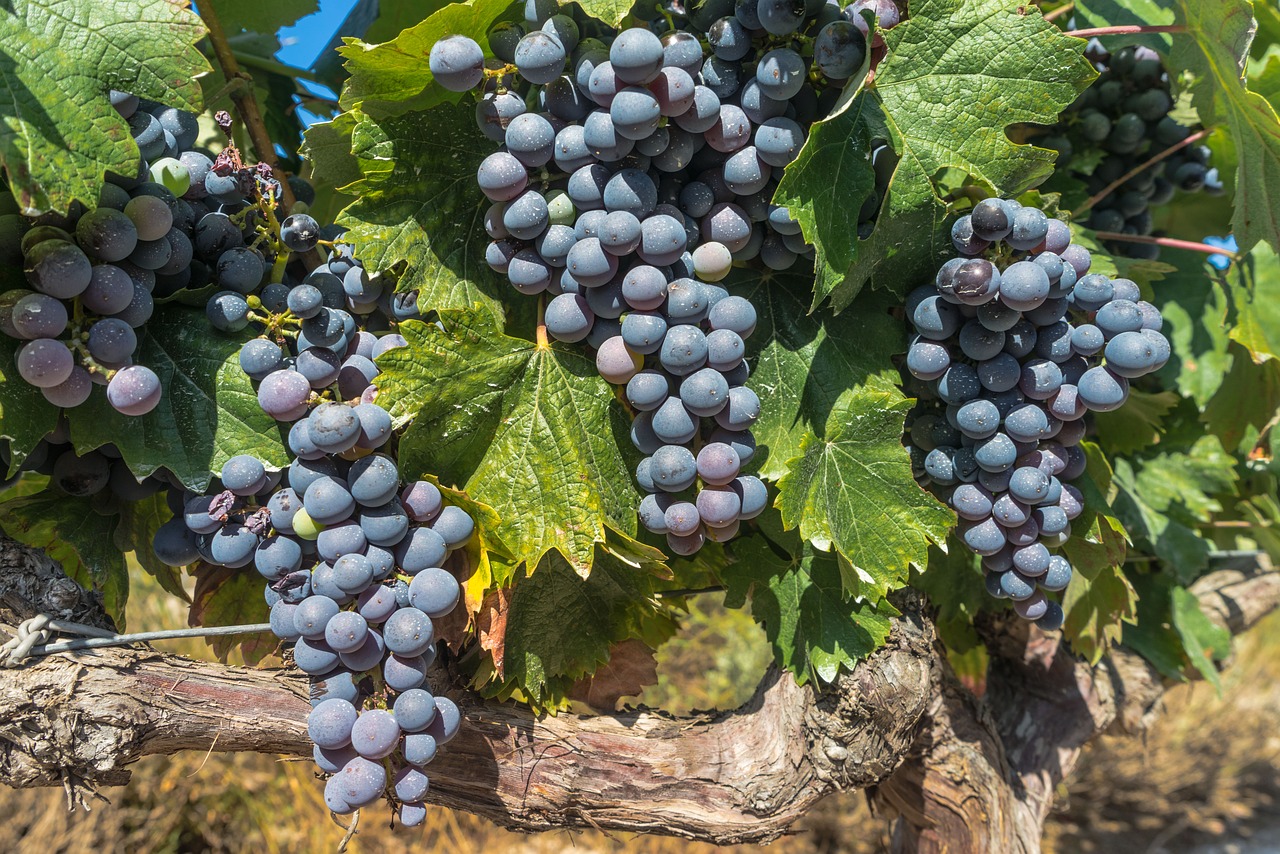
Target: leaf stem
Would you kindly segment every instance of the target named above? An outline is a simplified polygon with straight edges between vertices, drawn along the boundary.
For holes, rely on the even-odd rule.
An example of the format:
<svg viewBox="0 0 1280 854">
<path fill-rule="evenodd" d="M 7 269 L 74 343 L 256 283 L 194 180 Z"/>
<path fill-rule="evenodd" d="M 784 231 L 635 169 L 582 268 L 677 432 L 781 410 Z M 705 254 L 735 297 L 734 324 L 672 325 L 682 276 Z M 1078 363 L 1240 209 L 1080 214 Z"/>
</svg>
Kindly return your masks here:
<svg viewBox="0 0 1280 854">
<path fill-rule="evenodd" d="M 1159 237 L 1111 232 L 1097 232 L 1096 236 L 1101 240 L 1137 243 L 1194 251 L 1209 254 L 1218 254 L 1223 255 L 1237 262 L 1242 260 L 1242 256 L 1227 249 L 1199 242 L 1189 241 L 1165 237 Z"/>
<path fill-rule="evenodd" d="M 1115 35 L 1147 34 L 1162 33 L 1186 33 L 1186 27 L 1182 25 L 1119 25 L 1115 26 L 1070 31 L 1066 32 L 1068 36 L 1085 39 Z"/>
<path fill-rule="evenodd" d="M 1042 16 L 1045 21 L 1051 21 L 1068 14 L 1074 10 L 1075 2 L 1070 2 Z"/>
<path fill-rule="evenodd" d="M 257 159 L 270 165 L 277 181 L 281 184 L 282 200 L 287 208 L 292 208 L 295 199 L 284 172 L 279 167 L 273 144 L 267 131 L 251 86 L 246 85 L 237 91 L 228 92 L 235 107 L 247 130 Z M 208 30 L 208 36 L 216 58 L 227 80 L 239 79 L 250 80 L 249 76 L 241 70 L 216 11 L 211 3 L 204 3 L 199 6 L 199 13 Z"/>
<path fill-rule="evenodd" d="M 1165 149 L 1132 169 L 1091 197 L 1080 207 L 1073 211 L 1073 216 L 1087 211 L 1130 180 L 1156 164 L 1164 160 L 1180 150 L 1205 138 L 1213 132 L 1213 128 L 1206 128 Z"/>
</svg>

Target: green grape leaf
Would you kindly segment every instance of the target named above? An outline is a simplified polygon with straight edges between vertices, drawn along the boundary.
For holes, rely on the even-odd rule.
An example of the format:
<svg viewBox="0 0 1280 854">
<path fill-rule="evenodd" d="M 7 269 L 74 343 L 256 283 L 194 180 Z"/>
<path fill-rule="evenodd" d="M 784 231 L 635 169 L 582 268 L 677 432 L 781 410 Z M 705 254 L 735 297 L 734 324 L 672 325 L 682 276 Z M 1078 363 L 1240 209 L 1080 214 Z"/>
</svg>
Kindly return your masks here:
<svg viewBox="0 0 1280 854">
<path fill-rule="evenodd" d="M 1206 126 L 1226 124 L 1236 148 L 1238 163 L 1233 231 L 1242 252 L 1247 253 L 1262 240 L 1280 251 L 1280 118 L 1275 107 L 1259 94 L 1249 90 L 1242 73 L 1256 25 L 1250 0 L 1174 0 L 1179 20 L 1186 25 L 1189 37 L 1175 38 L 1170 55 L 1171 68 L 1187 69 L 1196 76 L 1192 88 L 1193 104 Z"/>
<path fill-rule="evenodd" d="M 485 235 L 482 219 L 488 203 L 476 185 L 476 168 L 494 146 L 478 132 L 469 108 L 450 105 L 426 112 L 380 121 L 358 113 L 352 136 L 353 152 L 364 176 L 345 189 L 358 197 L 339 217 L 338 223 L 350 229 L 344 238 L 370 269 L 387 270 L 403 268 L 397 287 L 400 292 L 417 291 L 421 310 L 468 309 L 480 302 L 497 320 L 503 317 L 500 297 L 507 288 L 484 261 Z"/>
<path fill-rule="evenodd" d="M 1232 310 L 1228 335 L 1233 340 L 1246 347 L 1254 360 L 1260 362 L 1280 357 L 1280 256 L 1268 246 L 1258 245 L 1249 255 L 1245 263 L 1239 265 L 1227 276 Z"/>
<path fill-rule="evenodd" d="M 615 28 L 620 27 L 629 15 L 634 4 L 633 0 L 579 0 L 579 4 L 587 15 Z M 695 4 L 691 3 L 690 10 Z"/>
<path fill-rule="evenodd" d="M 358 118 L 358 114 L 347 112 L 337 115 L 331 121 L 313 123 L 304 133 L 304 140 L 300 149 L 301 155 L 312 163 L 314 182 L 340 190 L 363 178 L 359 162 L 352 153 L 352 137 Z"/>
<path fill-rule="evenodd" d="M 899 373 L 890 362 L 891 356 L 905 349 L 905 328 L 887 313 L 897 300 L 882 294 L 865 296 L 855 309 L 835 316 L 828 310 L 808 314 L 810 278 L 800 274 L 736 270 L 722 283 L 734 294 L 748 298 L 758 313 L 757 328 L 747 340 L 748 358 L 753 367 L 748 385 L 767 403 L 752 430 L 759 447 L 752 464 L 763 479 L 776 480 L 788 471 L 788 462 L 801 453 L 801 443 L 808 434 L 823 434 L 837 401 L 848 388 L 872 384 L 881 389 L 898 381 Z"/>
<path fill-rule="evenodd" d="M 941 246 L 937 232 L 945 208 L 933 182 L 941 171 L 953 169 L 966 173 L 1000 195 L 1015 195 L 1039 183 L 1053 172 L 1053 152 L 1009 140 L 1005 128 L 1016 123 L 1052 124 L 1095 75 L 1083 56 L 1083 42 L 1069 38 L 1024 5 L 1004 0 L 925 0 L 912 4 L 910 19 L 884 34 L 889 53 L 877 68 L 875 78 L 838 114 L 815 125 L 797 160 L 787 168 L 774 199 L 787 206 L 819 253 L 815 289 L 816 299 L 831 298 L 837 311 L 847 305 L 870 278 L 901 293 L 918 283 Z M 888 200 L 869 241 L 857 241 L 858 211 L 875 186 L 870 154 L 875 141 L 890 142 L 899 159 L 885 192 Z"/>
<path fill-rule="evenodd" d="M 1135 390 L 1130 393 L 1126 405 L 1115 411 L 1095 414 L 1095 425 L 1099 442 L 1111 454 L 1126 454 L 1145 449 L 1157 443 L 1164 430 L 1163 421 L 1182 399 L 1175 392 L 1167 391 L 1152 393 Z"/>
<path fill-rule="evenodd" d="M 1109 648 L 1120 641 L 1122 636 L 1122 623 L 1135 621 L 1137 596 L 1136 592 L 1120 566 L 1105 566 L 1091 579 L 1079 570 L 1074 574 L 1063 596 L 1064 621 L 1063 632 L 1075 652 L 1095 665 Z"/>
<path fill-rule="evenodd" d="M 600 548 L 595 555 L 591 576 L 585 579 L 556 552 L 547 553 L 535 570 L 517 580 L 509 595 L 500 636 L 494 638 L 502 664 L 502 682 L 488 686 L 486 694 L 516 687 L 538 705 L 548 700 L 553 690 L 568 690 L 572 684 L 607 662 L 613 645 L 631 638 L 644 637 L 649 643 L 673 633 L 676 625 L 661 608 L 653 594 L 655 577 L 647 568 L 626 564 Z"/>
<path fill-rule="evenodd" d="M 1193 253 L 1179 251 L 1169 256 L 1179 269 L 1154 288 L 1153 302 L 1160 310 L 1165 322 L 1163 332 L 1170 341 L 1173 356 L 1158 375 L 1164 386 L 1176 388 L 1180 394 L 1191 399 L 1202 410 L 1216 393 L 1232 363 L 1225 321 L 1228 305 L 1225 290 L 1208 277 L 1206 263 Z"/>
<path fill-rule="evenodd" d="M 1225 452 L 1218 437 L 1205 435 L 1184 452 L 1170 451 L 1143 460 L 1115 459 L 1115 484 L 1119 490 L 1113 502 L 1115 513 L 1132 535 L 1144 539 L 1154 550 L 1154 554 L 1171 567 L 1183 582 L 1191 581 L 1207 564 L 1211 544 L 1197 529 L 1197 525 L 1208 522 L 1222 507 L 1217 495 L 1235 495 L 1237 478 L 1233 458 Z"/>
<path fill-rule="evenodd" d="M 403 31 L 414 26 L 449 4 L 444 0 L 419 0 L 419 2 L 407 3 L 379 4 L 376 19 L 368 26 L 362 38 L 371 43 L 378 43 L 390 41 Z"/>
<path fill-rule="evenodd" d="M 129 577 L 125 559 L 112 537 L 119 519 L 114 513 L 104 515 L 97 510 L 92 499 L 73 497 L 51 487 L 35 495 L 0 502 L 0 526 L 8 536 L 26 545 L 42 550 L 62 566 L 68 577 L 87 588 L 101 593 L 105 610 L 119 630 L 124 630 L 129 589 Z"/>
<path fill-rule="evenodd" d="M 1072 15 L 1077 18 L 1079 28 L 1096 28 L 1116 26 L 1166 26 L 1175 23 L 1175 13 L 1164 0 L 1077 0 Z M 1167 55 L 1174 37 L 1167 33 L 1126 33 L 1115 37 L 1103 37 L 1107 45 L 1113 48 L 1123 44 L 1142 44 Z"/>
<path fill-rule="evenodd" d="M 318 0 L 274 0 L 270 3 L 264 3 L 259 0 L 205 0 L 214 10 L 228 37 L 234 37 L 242 31 L 248 31 L 264 34 L 273 34 L 279 29 L 294 23 L 303 17 L 318 11 Z M 273 35 L 271 39 L 272 47 L 263 55 L 269 57 L 278 48 Z"/>
<path fill-rule="evenodd" d="M 1217 436 L 1229 451 L 1241 450 L 1242 441 L 1251 443 L 1280 410 L 1280 360 L 1270 359 L 1260 364 L 1253 362 L 1239 345 L 1232 345 L 1233 357 L 1230 369 L 1213 395 L 1205 405 L 1202 419 L 1212 434 Z M 1241 452 L 1249 452 L 1246 446 Z"/>
<path fill-rule="evenodd" d="M 163 590 L 185 602 L 189 602 L 189 597 L 183 585 L 181 570 L 165 564 L 156 557 L 152 545 L 155 532 L 173 516 L 162 491 L 140 501 L 121 501 L 119 523 L 114 533 L 114 544 L 121 553 L 133 553 L 135 561 L 145 572 L 154 577 Z"/>
<path fill-rule="evenodd" d="M 106 171 L 133 175 L 140 155 L 124 121 L 111 106 L 107 96 L 110 89 L 127 91 L 185 109 L 199 110 L 202 106 L 200 84 L 194 79 L 210 68 L 194 44 L 205 35 L 200 19 L 183 5 L 165 0 L 11 0 L 0 7 L 0 81 L 0 164 L 23 211 L 32 215 L 49 210 L 66 211 L 74 200 L 95 204 Z"/>
<path fill-rule="evenodd" d="M 489 57 L 487 33 L 512 5 L 512 0 L 468 0 L 439 8 L 418 24 L 402 31 L 390 42 L 374 45 L 352 38 L 340 51 L 349 75 L 340 97 L 340 105 L 345 111 L 358 107 L 366 114 L 382 118 L 431 108 L 447 101 L 457 101 L 460 96 L 435 83 L 429 64 L 430 49 L 436 42 L 450 35 L 465 35 L 476 41 Z"/>
<path fill-rule="evenodd" d="M 1222 689 L 1215 662 L 1225 659 L 1231 648 L 1231 634 L 1229 630 L 1212 622 L 1202 610 L 1199 599 L 1194 593 L 1182 587 L 1174 587 L 1171 597 L 1171 620 L 1182 641 L 1191 665 L 1216 689 Z"/>
<path fill-rule="evenodd" d="M 823 435 L 808 433 L 801 442 L 801 455 L 789 462 L 789 471 L 780 479 L 777 503 L 787 527 L 798 527 L 802 537 L 825 551 L 833 546 L 848 560 L 843 569 L 846 590 L 874 602 L 882 599 L 888 592 L 907 583 L 910 565 L 924 566 L 930 542 L 941 545 L 954 521 L 953 513 L 915 483 L 902 437 L 905 415 L 914 402 L 892 385 L 871 384 L 851 389 L 835 404 Z"/>
<path fill-rule="evenodd" d="M 1162 572 L 1142 573 L 1134 572 L 1130 579 L 1137 593 L 1136 622 L 1123 624 L 1121 644 L 1137 652 L 1151 663 L 1167 678 L 1185 681 L 1188 662 L 1185 647 L 1171 620 L 1171 594 L 1176 583 L 1170 575 Z"/>
<path fill-rule="evenodd" d="M 787 538 L 785 546 L 776 547 L 759 535 L 734 544 L 736 559 L 720 573 L 726 586 L 726 607 L 742 607 L 749 596 L 754 619 L 764 627 L 778 665 L 794 674 L 800 685 L 815 678 L 827 684 L 834 681 L 842 667 L 848 670 L 885 643 L 897 612 L 886 600 L 876 604 L 847 596 L 842 581 L 842 573 L 833 554 L 821 552 L 793 537 Z"/>
<path fill-rule="evenodd" d="M 580 348 L 541 344 L 504 335 L 486 312 L 440 312 L 445 331 L 434 325 L 408 321 L 399 327 L 409 344 L 380 356 L 379 399 L 399 422 L 414 421 L 401 443 L 401 461 L 411 470 L 436 472 L 444 482 L 461 484 L 472 498 L 490 506 L 503 521 L 496 532 L 516 559 L 536 567 L 553 548 L 583 577 L 592 571 L 592 561 L 609 528 L 629 538 L 636 534 L 636 507 L 640 498 L 632 484 L 631 471 L 619 448 L 629 443 L 627 420 L 610 387 Z"/>
<path fill-rule="evenodd" d="M 189 614 L 189 625 L 194 626 L 215 627 L 260 624 L 269 622 L 270 612 L 263 595 L 264 579 L 251 568 L 233 569 L 200 563 L 193 570 L 196 581 Z M 207 637 L 206 641 L 219 659 L 225 662 L 232 651 L 239 649 L 247 665 L 255 665 L 279 647 L 280 641 L 270 632 Z"/>
<path fill-rule="evenodd" d="M 24 342 L 0 335 L 0 438 L 8 439 L 11 456 L 8 475 L 14 476 L 23 462 L 44 436 L 57 426 L 58 409 L 48 402 L 39 389 L 25 382 L 18 374 L 14 361 L 17 351 Z"/>
<path fill-rule="evenodd" d="M 73 442 L 80 453 L 113 442 L 135 474 L 145 476 L 164 466 L 192 489 L 200 491 L 231 456 L 250 453 L 274 468 L 286 467 L 290 459 L 276 422 L 260 410 L 252 384 L 238 365 L 239 346 L 252 334 L 227 335 L 212 331 L 203 311 L 176 304 L 159 305 L 140 338 L 136 361 L 156 371 L 165 391 L 157 408 L 142 417 L 125 416 L 112 408 L 101 390 L 96 390 L 85 404 L 67 412 Z"/>
</svg>

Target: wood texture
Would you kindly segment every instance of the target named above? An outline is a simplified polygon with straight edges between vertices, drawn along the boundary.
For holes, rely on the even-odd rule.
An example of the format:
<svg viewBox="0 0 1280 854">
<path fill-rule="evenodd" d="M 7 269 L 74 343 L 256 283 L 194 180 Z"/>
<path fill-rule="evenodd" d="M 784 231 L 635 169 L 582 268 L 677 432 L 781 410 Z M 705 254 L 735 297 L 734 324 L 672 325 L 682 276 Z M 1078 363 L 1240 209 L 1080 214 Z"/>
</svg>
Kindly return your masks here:
<svg viewBox="0 0 1280 854">
<path fill-rule="evenodd" d="M 467 724 L 432 764 L 432 802 L 480 814 L 508 828 L 531 831 L 572 826 L 657 833 L 723 843 L 774 839 L 823 796 L 836 791 L 866 788 L 879 812 L 895 819 L 894 849 L 927 852 L 1035 852 L 1058 784 L 1072 772 L 1084 743 L 1109 728 L 1138 733 L 1154 715 L 1166 684 L 1146 662 L 1121 648 L 1094 668 L 1075 659 L 1059 640 L 1015 619 L 993 620 L 979 627 L 992 658 L 985 695 L 978 699 L 957 681 L 936 643 L 925 603 L 906 591 L 898 602 L 902 612 L 887 645 L 823 692 L 771 670 L 750 701 L 734 712 L 678 718 L 650 710 L 598 716 L 535 716 L 527 708 L 481 700 L 449 686 L 443 673 L 432 688 L 457 700 Z M 0 673 L 0 779 L 12 786 L 61 785 L 79 800 L 96 786 L 123 784 L 138 757 L 190 749 L 309 755 L 307 681 L 297 672 L 225 667 L 138 648 L 54 655 Z M 103 624 L 93 596 L 67 587 L 55 563 L 0 538 L 0 620 L 12 625 L 40 608 L 61 607 L 61 616 Z M 1257 569 L 1213 573 L 1196 586 L 1207 610 L 1236 632 L 1245 630 L 1280 603 L 1280 573 Z"/>
</svg>

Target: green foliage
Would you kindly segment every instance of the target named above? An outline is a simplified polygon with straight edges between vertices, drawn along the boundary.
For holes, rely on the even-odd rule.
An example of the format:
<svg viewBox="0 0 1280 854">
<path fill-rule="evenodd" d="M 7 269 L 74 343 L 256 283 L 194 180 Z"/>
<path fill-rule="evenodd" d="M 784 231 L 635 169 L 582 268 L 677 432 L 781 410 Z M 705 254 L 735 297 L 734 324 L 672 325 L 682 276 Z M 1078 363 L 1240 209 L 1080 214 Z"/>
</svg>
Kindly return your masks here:
<svg viewBox="0 0 1280 854">
<path fill-rule="evenodd" d="M 199 110 L 202 99 L 197 77 L 210 67 L 193 45 L 205 32 L 198 18 L 183 6 L 164 0 L 13 0 L 0 7 L 0 79 L 0 159 L 12 190 L 24 212 L 66 211 L 73 200 L 94 203 L 106 171 L 134 175 L 139 155 L 126 126 L 106 97 L 110 89 L 127 91 L 186 109 Z"/>
<path fill-rule="evenodd" d="M 836 555 L 822 552 L 793 534 L 783 534 L 777 525 L 768 535 L 748 538 L 734 545 L 735 560 L 720 573 L 727 587 L 725 602 L 728 607 L 742 607 L 749 597 L 753 616 L 765 628 L 777 665 L 793 673 L 800 685 L 814 678 L 826 683 L 833 682 L 842 667 L 849 669 L 881 646 L 888 637 L 892 618 L 900 613 L 886 601 L 875 603 L 846 594 Z"/>
<path fill-rule="evenodd" d="M 475 188 L 475 170 L 493 146 L 478 132 L 470 108 L 446 105 L 428 112 L 378 120 L 357 111 L 352 129 L 352 151 L 363 177 L 347 186 L 347 192 L 360 197 L 343 211 L 338 222 L 351 230 L 343 237 L 371 270 L 402 270 L 397 289 L 418 292 L 418 304 L 423 310 L 468 309 L 479 302 L 496 318 L 502 318 L 498 280 L 484 261 L 483 213 L 488 204 Z"/>
<path fill-rule="evenodd" d="M 675 622 L 655 597 L 658 566 L 624 562 L 601 546 L 593 557 L 591 577 L 585 579 L 558 552 L 550 552 L 524 577 L 518 578 L 511 592 L 500 639 L 504 672 L 484 689 L 493 696 L 510 696 L 515 689 L 537 705 L 555 705 L 576 680 L 595 671 L 598 666 L 608 661 L 611 647 L 622 640 L 639 637 L 655 647 L 675 632 Z"/>
<path fill-rule="evenodd" d="M 0 437 L 8 440 L 11 456 L 8 475 L 12 476 L 28 455 L 57 423 L 58 409 L 47 402 L 40 390 L 23 381 L 17 374 L 14 359 L 21 342 L 6 336 L 0 336 Z"/>
<path fill-rule="evenodd" d="M 435 11 L 415 26 L 406 29 L 387 44 L 372 45 L 353 39 L 339 51 L 346 61 L 345 66 L 350 76 L 343 89 L 339 105 L 345 110 L 360 108 L 365 114 L 380 118 L 401 115 L 411 111 L 423 111 L 447 101 L 457 101 L 459 96 L 436 84 L 428 64 L 431 46 L 437 41 L 451 35 L 466 35 L 477 41 L 489 56 L 487 31 L 512 5 L 512 0 L 469 0 L 463 3 L 452 3 Z"/>
<path fill-rule="evenodd" d="M 1226 124 L 1237 149 L 1238 165 L 1233 230 L 1242 252 L 1248 252 L 1261 240 L 1280 250 L 1280 117 L 1272 104 L 1242 83 L 1241 70 L 1249 49 L 1255 25 L 1250 0 L 1175 0 L 1178 20 L 1187 26 L 1190 38 L 1175 39 L 1170 58 L 1175 67 L 1189 69 L 1196 79 L 1192 87 L 1193 103 L 1205 125 Z"/>
<path fill-rule="evenodd" d="M 212 6 L 229 37 L 233 37 L 243 31 L 261 34 L 270 34 L 273 44 L 275 32 L 282 27 L 290 25 L 305 16 L 317 12 L 319 0 L 276 0 L 270 3 L 264 3 L 259 0 L 204 0 Z"/>
<path fill-rule="evenodd" d="M 158 306 L 139 343 L 137 360 L 155 370 L 166 391 L 159 405 L 146 416 L 130 417 L 115 411 L 101 394 L 92 396 L 85 404 L 67 412 L 74 444 L 80 453 L 114 442 L 134 473 L 143 477 L 165 466 L 191 489 L 203 489 L 213 472 L 220 471 L 227 458 L 248 452 L 273 467 L 287 466 L 289 459 L 276 422 L 260 410 L 251 382 L 238 365 L 238 350 L 249 335 L 238 337 L 212 332 L 202 311 L 175 304 Z"/>
<path fill-rule="evenodd" d="M 1071 40 L 1022 5 L 1004 0 L 928 0 L 912 4 L 911 18 L 884 35 L 889 52 L 872 81 L 856 94 L 843 112 L 814 126 L 798 160 L 787 169 L 774 200 L 789 207 L 820 254 L 816 271 L 815 302 L 830 297 L 837 311 L 847 306 L 869 279 L 902 294 L 931 272 L 942 243 L 935 234 L 945 212 L 941 189 L 933 185 L 940 171 L 955 168 L 1000 195 L 1017 195 L 1047 177 L 1053 169 L 1053 152 L 1009 141 L 1004 128 L 1019 122 L 1052 123 L 1094 75 L 1082 56 L 1083 43 Z M 869 155 L 875 141 L 889 141 L 899 158 L 875 232 L 865 246 L 857 238 L 857 214 L 875 183 Z"/>
<path fill-rule="evenodd" d="M 447 482 L 462 485 L 472 497 L 492 507 L 503 521 L 497 532 L 517 560 L 537 567 L 552 548 L 585 578 L 592 570 L 594 554 L 610 529 L 628 537 L 636 533 L 635 507 L 640 497 L 632 485 L 631 470 L 620 449 L 627 440 L 627 422 L 607 383 L 597 375 L 593 361 L 577 347 L 543 345 L 502 334 L 484 312 L 440 312 L 445 331 L 434 325 L 411 322 L 401 328 L 410 345 L 382 356 L 380 386 L 397 421 L 414 420 L 401 445 L 401 460 L 411 470 L 435 471 Z"/>
<path fill-rule="evenodd" d="M 935 621 L 939 637 L 950 651 L 963 654 L 981 645 L 973 626 L 973 620 L 983 610 L 999 607 L 1000 602 L 991 598 L 985 588 L 983 571 L 979 558 L 971 552 L 954 536 L 946 541 L 946 552 L 935 546 L 930 548 L 927 566 L 923 571 L 912 572 L 911 587 L 928 595 L 930 603 L 937 610 Z"/>
</svg>

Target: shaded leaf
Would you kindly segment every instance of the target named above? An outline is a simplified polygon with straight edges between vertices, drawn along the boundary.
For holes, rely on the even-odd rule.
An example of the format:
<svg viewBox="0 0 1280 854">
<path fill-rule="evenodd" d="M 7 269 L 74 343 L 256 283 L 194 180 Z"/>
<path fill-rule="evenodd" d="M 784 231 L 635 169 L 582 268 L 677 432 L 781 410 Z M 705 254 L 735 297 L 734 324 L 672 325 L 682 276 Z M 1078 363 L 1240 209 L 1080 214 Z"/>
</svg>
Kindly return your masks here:
<svg viewBox="0 0 1280 854">
<path fill-rule="evenodd" d="M 1095 414 L 1095 425 L 1100 443 L 1112 454 L 1123 454 L 1146 449 L 1158 443 L 1163 432 L 1162 421 L 1177 405 L 1180 399 L 1178 395 L 1171 391 L 1152 393 L 1135 390 L 1130 393 L 1126 405 L 1115 411 Z"/>
<path fill-rule="evenodd" d="M 172 515 L 162 491 L 140 501 L 121 501 L 119 523 L 114 533 L 114 545 L 123 553 L 132 553 L 137 564 L 157 581 L 163 590 L 185 602 L 190 601 L 183 584 L 181 570 L 165 564 L 156 557 L 152 545 L 155 533 Z"/>
<path fill-rule="evenodd" d="M 110 406 L 104 394 L 95 392 L 85 404 L 67 412 L 74 444 L 79 453 L 114 442 L 135 475 L 144 476 L 166 467 L 193 490 L 201 490 L 230 457 L 249 453 L 273 467 L 284 467 L 290 462 L 277 423 L 260 410 L 252 383 L 239 367 L 238 355 L 241 344 L 252 335 L 247 332 L 238 337 L 211 331 L 203 311 L 172 303 L 157 307 L 140 340 L 135 360 L 157 372 L 165 391 L 157 408 L 141 417 L 125 416 Z"/>
<path fill-rule="evenodd" d="M 344 238 L 370 269 L 387 270 L 404 267 L 396 289 L 419 292 L 418 305 L 423 311 L 471 307 L 478 302 L 499 320 L 503 316 L 499 296 L 508 291 L 484 261 L 485 235 L 481 218 L 489 203 L 476 187 L 476 168 L 493 147 L 477 130 L 470 108 L 444 105 L 434 110 L 394 119 L 377 120 L 359 113 L 352 134 L 352 149 L 364 177 L 344 189 L 359 198 L 343 211 L 337 222 L 349 229 Z"/>
<path fill-rule="evenodd" d="M 791 536 L 777 548 L 762 537 L 749 537 L 734 545 L 736 560 L 721 573 L 727 588 L 725 606 L 740 607 L 750 597 L 753 618 L 764 627 L 778 665 L 793 673 L 799 685 L 816 678 L 826 683 L 834 681 L 842 667 L 848 670 L 883 644 L 891 628 L 891 620 L 899 613 L 885 601 L 877 605 L 846 595 L 835 556 L 815 550 L 809 543 L 801 543 Z"/>
<path fill-rule="evenodd" d="M 270 612 L 263 595 L 265 580 L 252 569 L 231 569 L 200 563 L 192 571 L 196 581 L 188 621 L 191 627 L 210 627 L 261 624 L 269 622 Z M 205 639 L 219 660 L 225 662 L 232 651 L 239 649 L 246 663 L 250 665 L 256 664 L 276 650 L 281 642 L 270 631 L 264 632 L 209 637 Z"/>
<path fill-rule="evenodd" d="M 45 436 L 57 426 L 58 409 L 47 401 L 39 389 L 25 382 L 18 374 L 14 360 L 21 342 L 6 336 L 0 336 L 0 438 L 8 439 L 11 456 L 8 475 L 14 475 L 27 457 Z"/>
<path fill-rule="evenodd" d="M 1190 663 L 1211 685 L 1220 690 L 1221 684 L 1215 662 L 1225 659 L 1231 648 L 1231 634 L 1229 630 L 1210 621 L 1203 611 L 1198 597 L 1184 587 L 1176 587 L 1172 590 L 1171 603 L 1171 619 L 1182 640 Z"/>
</svg>

